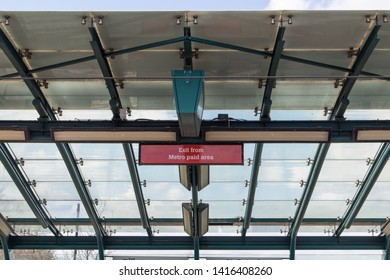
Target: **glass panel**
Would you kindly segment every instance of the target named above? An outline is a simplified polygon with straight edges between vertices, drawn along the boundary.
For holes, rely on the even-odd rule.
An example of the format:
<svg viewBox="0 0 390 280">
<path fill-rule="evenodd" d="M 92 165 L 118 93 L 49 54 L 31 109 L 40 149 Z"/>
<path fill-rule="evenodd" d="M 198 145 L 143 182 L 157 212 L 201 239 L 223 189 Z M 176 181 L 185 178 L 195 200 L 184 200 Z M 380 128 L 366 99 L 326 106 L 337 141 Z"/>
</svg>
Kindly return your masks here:
<svg viewBox="0 0 390 280">
<path fill-rule="evenodd" d="M 339 89 L 335 89 L 333 81 L 318 81 L 309 83 L 306 81 L 277 81 L 277 84 L 272 94 L 272 109 L 279 110 L 295 110 L 299 109 L 310 110 L 318 110 L 318 116 L 324 118 L 324 107 L 330 108 L 335 104 L 338 94 Z M 310 69 L 310 66 L 300 65 L 298 67 L 294 67 L 294 75 L 298 75 L 295 70 L 303 68 L 305 69 L 302 75 L 306 75 L 312 71 L 316 71 L 323 68 L 316 68 Z M 284 62 L 282 60 L 278 69 L 283 72 L 283 65 L 288 65 L 293 62 Z M 294 116 L 292 114 L 287 115 L 288 119 L 294 119 Z"/>
<path fill-rule="evenodd" d="M 177 182 L 147 182 L 146 187 L 142 189 L 145 199 L 168 201 L 182 200 L 183 202 L 190 200 L 192 196 L 190 191 L 189 191 L 183 186 Z M 203 197 L 205 191 L 212 188 L 214 189 L 216 188 L 209 185 L 208 187 L 198 194 Z"/>
<path fill-rule="evenodd" d="M 270 200 L 264 201 L 266 200 L 260 201 L 256 200 L 253 208 L 252 217 L 259 218 L 284 218 L 293 217 L 296 210 L 297 206 L 293 200 L 276 200 L 268 201 Z"/>
<path fill-rule="evenodd" d="M 179 201 L 173 200 L 167 201 L 155 200 L 151 200 L 149 205 L 147 207 L 147 211 L 149 215 L 149 217 L 158 218 L 182 218 L 182 203 L 185 202 L 190 202 L 188 201 Z M 211 214 L 210 212 L 210 217 L 212 217 Z M 211 210 L 211 205 L 210 208 Z"/>
<path fill-rule="evenodd" d="M 284 144 L 265 144 L 263 150 L 262 156 L 264 161 L 269 160 L 293 160 L 302 161 L 302 163 L 306 162 L 307 158 L 313 158 L 317 150 L 318 144 L 290 144 L 286 143 Z"/>
<path fill-rule="evenodd" d="M 0 109 L 11 110 L 33 110 L 34 108 L 32 105 L 33 96 L 27 87 L 23 82 L 17 81 L 0 81 Z M 26 113 L 27 116 L 22 118 L 30 119 Z M 35 116 L 38 116 L 37 112 L 36 114 Z M 15 119 L 13 118 L 7 118 L 10 119 Z M 33 113 L 28 112 L 31 114 Z"/>
<path fill-rule="evenodd" d="M 348 206 L 345 200 L 311 200 L 307 209 L 305 216 L 305 218 L 335 218 L 339 217 L 341 218 L 345 212 Z"/>
<path fill-rule="evenodd" d="M 41 236 L 54 235 L 48 230 L 50 229 L 44 229 L 42 226 L 38 225 L 12 225 L 13 228 L 16 234 L 20 236 L 31 236 L 29 235 L 36 236 Z"/>
<path fill-rule="evenodd" d="M 386 197 L 388 198 L 384 198 L 381 200 L 366 200 L 358 215 L 357 214 L 357 218 L 384 218 L 389 217 L 389 213 L 390 197 Z"/>
<path fill-rule="evenodd" d="M 63 160 L 55 144 L 27 143 L 29 144 L 21 143 L 10 143 L 9 146 L 11 147 L 14 154 L 24 158 L 26 160 L 30 159 L 37 160 L 55 160 L 53 159 L 59 160 Z"/>
<path fill-rule="evenodd" d="M 4 217 L 13 218 L 35 218 L 34 214 L 33 213 L 26 202 L 21 200 L 0 200 L 1 201 L 0 206 L 0 212 Z"/>
<path fill-rule="evenodd" d="M 378 236 L 381 232 L 381 225 L 379 224 L 375 226 L 374 225 L 368 226 L 352 226 L 348 229 L 345 229 L 343 232 L 343 236 L 357 236 L 355 235 L 364 236 Z"/>
<path fill-rule="evenodd" d="M 71 217 L 76 218 L 87 218 L 88 216 L 80 200 L 49 200 L 48 198 L 46 207 L 53 218 L 67 218 Z M 80 207 L 80 211 L 78 213 L 78 207 Z"/>
<path fill-rule="evenodd" d="M 35 250 L 12 250 L 11 257 L 14 260 L 52 260 L 56 259 L 56 254 L 54 250 L 39 250 L 33 249 Z"/>
<path fill-rule="evenodd" d="M 96 208 L 100 217 L 109 218 L 140 218 L 137 203 L 135 200 L 120 200 L 122 201 L 114 200 L 98 200 L 98 205 L 96 205 Z"/>
<path fill-rule="evenodd" d="M 288 200 L 293 201 L 300 198 L 303 190 L 298 183 L 290 183 L 282 182 L 284 183 L 264 182 L 259 182 L 256 191 L 255 200 Z"/>
<path fill-rule="evenodd" d="M 388 92 L 388 81 L 374 80 L 357 80 L 349 96 L 350 103 L 348 109 L 363 109 L 367 110 L 374 109 L 390 109 L 390 98 Z"/>
</svg>

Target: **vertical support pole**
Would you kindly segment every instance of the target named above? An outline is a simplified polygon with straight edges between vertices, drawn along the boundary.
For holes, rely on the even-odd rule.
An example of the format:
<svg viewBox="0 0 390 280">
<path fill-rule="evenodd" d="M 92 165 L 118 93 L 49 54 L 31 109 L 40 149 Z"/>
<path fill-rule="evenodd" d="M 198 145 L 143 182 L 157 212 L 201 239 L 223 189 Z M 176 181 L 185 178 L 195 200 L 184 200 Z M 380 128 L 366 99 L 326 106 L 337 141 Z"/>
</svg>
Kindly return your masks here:
<svg viewBox="0 0 390 280">
<path fill-rule="evenodd" d="M 290 250 L 289 259 L 291 260 L 295 260 L 296 246 L 297 235 L 295 234 L 290 236 L 291 240 L 290 238 Z"/>
<path fill-rule="evenodd" d="M 3 250 L 4 258 L 6 260 L 10 260 L 10 257 L 8 245 L 8 238 L 4 236 L 0 235 L 0 239 Z"/>
<path fill-rule="evenodd" d="M 77 210 L 76 215 L 78 219 L 80 216 L 80 203 L 78 203 L 77 206 Z M 77 249 L 75 249 L 74 252 L 73 260 L 76 260 L 77 258 Z M 77 238 L 78 235 L 79 227 L 80 226 L 76 225 L 76 232 L 75 234 Z"/>
<path fill-rule="evenodd" d="M 387 243 L 385 256 L 385 260 L 390 260 L 390 236 L 388 236 L 386 237 Z"/>
<path fill-rule="evenodd" d="M 194 231 L 194 235 L 193 239 L 194 243 L 194 258 L 195 260 L 199 260 L 199 252 L 200 248 L 199 239 L 199 235 L 198 214 L 198 194 L 197 173 L 196 169 L 197 170 L 196 166 L 192 165 L 191 168 L 192 198 L 193 219 Z"/>
</svg>

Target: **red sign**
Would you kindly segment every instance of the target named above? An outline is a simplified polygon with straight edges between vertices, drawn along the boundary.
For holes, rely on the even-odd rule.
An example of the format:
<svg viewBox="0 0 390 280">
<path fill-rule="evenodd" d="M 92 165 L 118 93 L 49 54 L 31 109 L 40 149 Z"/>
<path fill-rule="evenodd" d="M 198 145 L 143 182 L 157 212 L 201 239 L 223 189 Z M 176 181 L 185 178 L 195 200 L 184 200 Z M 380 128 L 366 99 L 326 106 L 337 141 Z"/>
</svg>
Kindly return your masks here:
<svg viewBox="0 0 390 280">
<path fill-rule="evenodd" d="M 140 164 L 177 165 L 239 165 L 243 164 L 243 148 L 242 144 L 205 145 L 199 144 L 182 144 L 178 145 L 164 144 L 140 144 Z"/>
</svg>

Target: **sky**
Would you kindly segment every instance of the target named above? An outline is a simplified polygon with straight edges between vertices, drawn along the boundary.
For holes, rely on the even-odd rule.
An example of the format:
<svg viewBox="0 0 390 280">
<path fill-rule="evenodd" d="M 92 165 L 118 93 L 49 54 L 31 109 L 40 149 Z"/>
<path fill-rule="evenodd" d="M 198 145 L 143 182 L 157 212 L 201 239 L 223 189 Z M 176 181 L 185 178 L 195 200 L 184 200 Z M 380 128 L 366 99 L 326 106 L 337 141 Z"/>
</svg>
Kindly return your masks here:
<svg viewBox="0 0 390 280">
<path fill-rule="evenodd" d="M 205 0 L 194 1 L 172 0 L 168 1 L 156 0 L 130 1 L 118 0 L 103 1 L 91 0 L 69 0 L 65 1 L 51 0 L 38 0 L 34 1 L 28 0 L 21 0 L 17 1 L 1 1 L 0 6 L 0 11 L 20 11 L 25 10 L 48 11 L 101 11 L 105 10 L 109 11 L 126 10 L 183 10 L 311 10 L 315 9 L 346 10 L 383 10 L 390 9 L 390 1 L 386 0 L 291 0 L 243 0 L 239 1 L 235 0 L 217 0 L 213 1 Z"/>
</svg>

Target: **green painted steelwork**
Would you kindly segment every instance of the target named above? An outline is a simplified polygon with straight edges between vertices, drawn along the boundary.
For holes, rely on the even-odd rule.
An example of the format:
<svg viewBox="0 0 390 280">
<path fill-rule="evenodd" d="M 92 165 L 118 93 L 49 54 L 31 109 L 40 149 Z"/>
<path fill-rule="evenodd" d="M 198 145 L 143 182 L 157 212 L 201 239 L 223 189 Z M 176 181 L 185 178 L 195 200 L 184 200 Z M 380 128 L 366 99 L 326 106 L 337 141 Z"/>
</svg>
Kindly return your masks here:
<svg viewBox="0 0 390 280">
<path fill-rule="evenodd" d="M 132 145 L 128 143 L 124 143 L 122 144 L 125 155 L 129 170 L 134 191 L 136 198 L 139 211 L 143 228 L 147 231 L 148 237 L 153 235 L 148 216 L 147 210 L 145 204 L 145 199 L 143 195 L 142 188 L 140 182 L 138 170 L 136 164 L 135 156 Z"/>
<path fill-rule="evenodd" d="M 351 69 L 353 71 L 349 73 L 348 77 L 352 76 L 355 78 L 347 78 L 340 92 L 337 100 L 329 117 L 329 119 L 339 119 L 343 118 L 344 113 L 349 103 L 348 97 L 357 79 L 356 77 L 360 75 L 365 65 L 373 51 L 379 42 L 379 39 L 377 38 L 381 25 L 376 25 L 371 32 L 364 45 L 358 55 Z"/>
<path fill-rule="evenodd" d="M 104 77 L 110 79 L 105 79 L 106 86 L 111 96 L 110 105 L 111 110 L 113 113 L 114 119 L 120 119 L 120 115 L 119 111 L 122 107 L 118 92 L 116 87 L 114 79 L 112 79 L 113 76 L 105 55 L 103 47 L 98 35 L 96 29 L 91 27 L 89 30 L 91 34 L 92 39 L 91 44 L 93 50 L 97 61 Z"/>
<path fill-rule="evenodd" d="M 387 243 L 386 247 L 385 260 L 390 260 L 390 237 L 386 237 Z"/>
<path fill-rule="evenodd" d="M 226 126 L 226 122 L 220 121 L 207 121 L 203 120 L 201 124 L 201 130 L 200 137 L 177 137 L 176 143 L 207 143 L 203 138 L 204 133 L 211 130 L 216 131 L 277 131 L 281 130 L 294 131 L 329 131 L 329 137 L 328 142 L 333 143 L 346 143 L 357 142 L 356 133 L 359 130 L 387 130 L 390 125 L 390 120 L 377 120 L 361 121 L 357 120 L 339 121 L 272 121 L 268 122 L 250 121 L 243 121 L 237 120 L 229 122 L 229 126 Z M 73 131 L 94 131 L 98 130 L 113 131 L 123 130 L 124 131 L 173 131 L 179 133 L 179 121 L 155 121 L 151 120 L 143 121 L 127 121 L 123 122 L 109 121 L 81 120 L 79 121 L 49 121 L 45 122 L 37 121 L 0 121 L 0 129 L 23 130 L 27 130 L 28 136 L 25 142 L 46 143 L 54 143 L 52 131 L 72 130 Z M 254 141 L 235 141 L 235 143 L 254 143 Z M 114 143 L 119 141 L 112 140 L 107 142 Z M 287 139 L 283 143 L 293 142 Z M 129 139 L 129 142 L 140 142 Z M 94 138 L 87 142 L 94 142 Z"/>
<path fill-rule="evenodd" d="M 163 46 L 181 42 L 188 38 L 185 37 L 179 37 L 175 38 L 151 43 L 138 46 L 110 52 L 105 52 L 103 57 L 109 57 L 122 55 L 127 54 L 134 52 L 150 49 Z M 94 55 L 81 58 L 67 61 L 50 65 L 39 67 L 32 69 L 28 70 L 27 73 L 32 74 L 60 68 L 74 65 L 95 60 L 96 58 Z M 1 76 L 3 78 L 7 78 L 16 77 L 20 76 L 18 72 L 5 75 Z"/>
<path fill-rule="evenodd" d="M 43 228 L 47 228 L 56 236 L 61 235 L 61 234 L 51 220 L 49 216 L 43 208 L 40 202 L 34 193 L 30 185 L 24 175 L 18 167 L 15 161 L 10 152 L 4 143 L 0 143 L 0 160 L 25 200 Z"/>
<path fill-rule="evenodd" d="M 195 260 L 199 260 L 200 241 L 199 230 L 198 208 L 198 189 L 197 170 L 196 166 L 192 165 L 190 169 L 191 171 L 191 181 L 192 203 L 192 210 L 193 216 L 192 214 L 194 229 L 194 234 L 193 238 L 194 246 L 193 251 L 194 249 L 194 258 Z"/>
<path fill-rule="evenodd" d="M 95 230 L 97 241 L 100 259 L 104 259 L 103 235 L 105 235 L 105 231 L 99 220 L 97 212 L 93 204 L 87 188 L 85 185 L 83 177 L 78 167 L 72 151 L 69 145 L 65 143 L 57 143 L 56 145 L 61 155 L 76 188 L 80 198 Z M 55 122 L 56 120 L 55 114 L 49 105 L 44 95 L 35 80 L 24 80 L 25 84 L 27 85 L 35 99 L 33 103 L 41 118 L 44 119 L 48 119 Z M 20 76 L 25 77 L 31 77 L 31 74 L 27 74 L 27 68 L 22 59 L 12 45 L 1 29 L 0 31 L 0 47 L 17 70 Z"/>
<path fill-rule="evenodd" d="M 295 215 L 289 234 L 291 238 L 290 253 L 290 258 L 295 259 L 295 246 L 297 235 L 299 228 L 311 199 L 312 195 L 328 151 L 331 143 L 321 143 L 318 148 L 312 167 L 310 171 L 305 189 L 303 193 L 301 201 Z M 350 76 L 357 76 L 361 74 L 363 68 L 378 42 L 377 36 L 380 26 L 376 25 L 371 32 L 351 69 Z M 344 113 L 349 102 L 348 97 L 356 81 L 356 78 L 351 79 L 347 79 L 340 92 L 334 107 L 337 110 L 333 110 L 328 120 L 342 120 Z"/>
<path fill-rule="evenodd" d="M 246 206 L 244 219 L 243 222 L 243 226 L 241 234 L 243 236 L 245 236 L 248 229 L 249 229 L 252 217 L 252 213 L 254 202 L 256 189 L 257 187 L 259 170 L 261 163 L 262 152 L 263 148 L 263 144 L 258 142 L 255 146 L 255 150 L 252 163 L 251 175 L 250 184 L 248 192 L 247 202 Z"/>
<path fill-rule="evenodd" d="M 259 169 L 261 164 L 261 160 L 263 147 L 263 143 L 257 143 L 255 146 L 255 150 L 253 158 L 250 181 L 250 185 L 249 187 L 247 201 L 244 218 L 242 232 L 241 231 L 242 236 L 245 236 L 248 229 L 249 229 L 251 220 L 254 203 L 255 196 L 258 180 Z M 285 27 L 280 27 L 278 32 L 274 46 L 273 53 L 271 61 L 268 72 L 268 76 L 275 76 L 277 72 L 278 66 L 280 59 L 284 46 L 283 36 L 285 31 Z M 267 80 L 263 96 L 260 119 L 262 121 L 270 121 L 270 111 L 272 102 L 271 99 L 271 95 L 274 84 L 277 80 L 274 78 L 269 78 Z"/>
<path fill-rule="evenodd" d="M 385 250 L 388 242 L 384 236 L 343 236 L 339 237 L 325 236 L 297 236 L 296 250 Z M 235 237 L 229 236 L 205 236 L 200 239 L 200 250 L 289 250 L 290 242 L 290 237 L 284 236 L 247 236 L 243 238 L 240 236 Z M 105 236 L 103 245 L 106 250 L 193 250 L 194 245 L 192 237 L 184 236 L 163 236 L 159 237 L 135 236 Z M 45 236 L 10 236 L 8 243 L 9 249 L 13 250 L 24 249 L 39 249 L 62 250 L 93 250 L 97 249 L 96 238 L 92 236 L 63 236 L 59 237 Z"/>
<path fill-rule="evenodd" d="M 251 225 L 260 226 L 284 226 L 293 222 L 288 218 L 261 218 L 251 217 Z M 106 218 L 102 221 L 105 226 L 138 226 L 142 225 L 141 219 L 137 218 Z M 322 226 L 327 226 L 337 224 L 341 221 L 335 218 L 303 218 L 301 225 Z M 52 221 L 55 225 L 90 225 L 90 220 L 87 218 L 53 218 Z M 241 224 L 242 222 L 240 218 L 210 218 L 209 223 L 210 226 L 235 226 Z M 183 226 L 183 218 L 155 218 L 150 223 L 156 226 Z M 383 224 L 386 222 L 386 218 L 356 218 L 353 223 L 354 226 L 375 226 Z M 7 221 L 14 226 L 29 225 L 39 225 L 39 221 L 35 218 L 8 218 Z"/>
<path fill-rule="evenodd" d="M 4 257 L 4 260 L 10 260 L 10 257 L 8 245 L 8 237 L 7 237 L 0 235 L 0 244 L 2 245 Z"/>
<path fill-rule="evenodd" d="M 183 42 L 184 47 L 183 50 L 183 63 L 184 61 L 183 69 L 186 70 L 193 70 L 193 58 L 192 43 L 189 39 L 191 36 L 191 31 L 190 27 L 186 26 L 185 26 L 183 30 L 184 30 L 184 37 L 186 38 Z"/>
<path fill-rule="evenodd" d="M 317 182 L 320 173 L 328 151 L 331 143 L 322 143 L 317 150 L 312 167 L 309 174 L 306 186 L 303 192 L 302 196 L 301 201 L 296 212 L 288 235 L 291 237 L 290 242 L 290 259 L 295 259 L 296 240 L 298 232 L 300 227 L 306 211 L 309 204 Z"/>
<path fill-rule="evenodd" d="M 283 38 L 285 30 L 285 27 L 280 27 L 277 34 L 276 39 L 274 46 L 273 53 L 271 61 L 268 72 L 268 77 L 276 76 L 279 63 L 284 47 L 284 42 Z M 261 110 L 261 121 L 270 120 L 270 113 L 272 101 L 271 100 L 271 96 L 272 90 L 276 82 L 276 78 L 268 78 L 266 82 L 263 98 Z"/>
<path fill-rule="evenodd" d="M 390 155 L 390 143 L 384 143 L 378 152 L 377 156 L 374 162 L 363 181 L 362 185 L 355 196 L 352 203 L 343 217 L 342 221 L 337 229 L 334 234 L 336 236 L 340 236 L 342 232 L 346 229 L 350 228 L 354 220 L 358 214 L 364 203 L 370 193 L 383 169 L 387 163 L 389 159 Z"/>
</svg>

